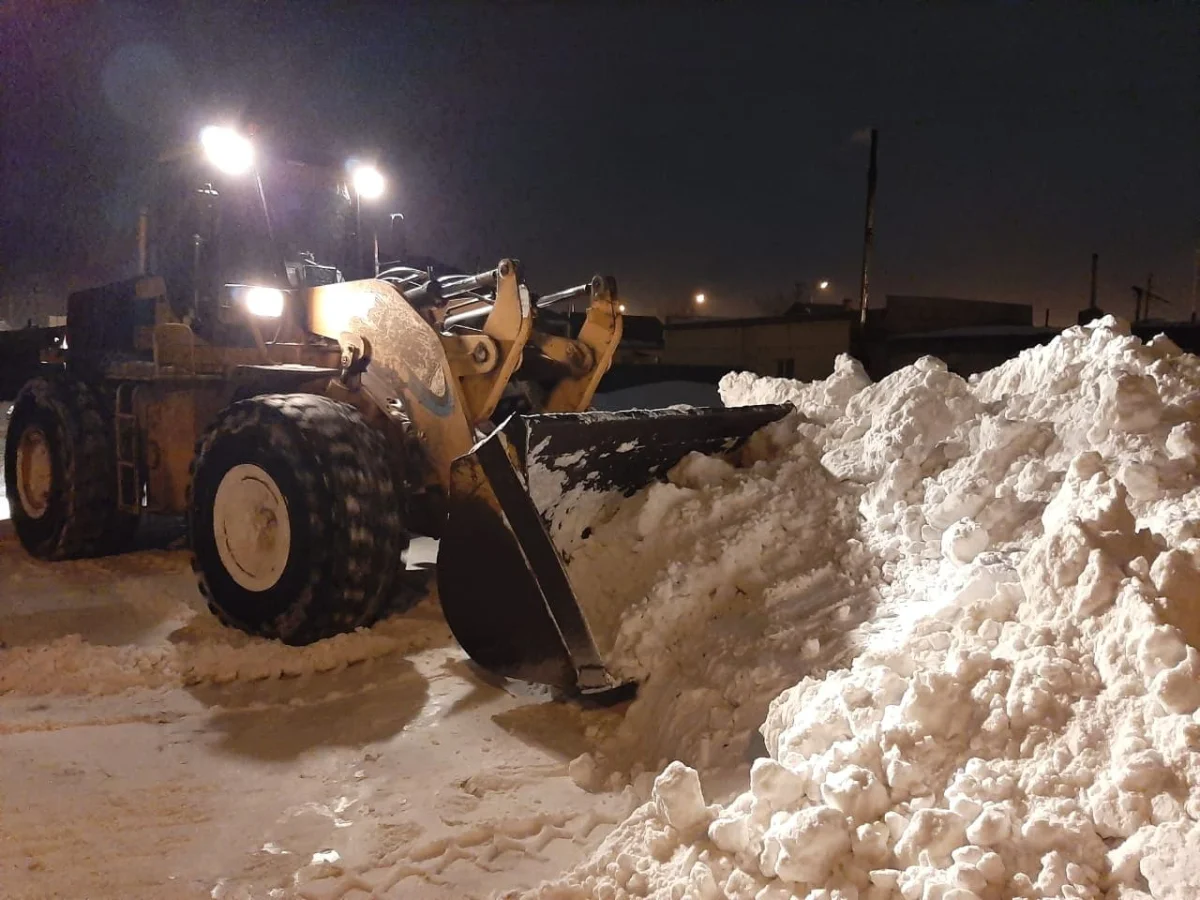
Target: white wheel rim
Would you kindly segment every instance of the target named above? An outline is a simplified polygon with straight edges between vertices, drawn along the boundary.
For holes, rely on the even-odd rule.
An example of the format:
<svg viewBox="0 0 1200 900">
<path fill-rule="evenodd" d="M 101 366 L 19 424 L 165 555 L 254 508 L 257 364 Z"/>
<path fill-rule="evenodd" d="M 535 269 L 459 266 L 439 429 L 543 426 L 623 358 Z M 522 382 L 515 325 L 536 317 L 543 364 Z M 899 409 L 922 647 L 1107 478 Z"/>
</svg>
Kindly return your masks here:
<svg viewBox="0 0 1200 900">
<path fill-rule="evenodd" d="M 287 564 L 291 547 L 290 521 L 286 502 L 276 482 L 264 469 L 252 464 L 241 464 L 233 467 L 225 474 L 217 489 L 213 503 L 213 531 L 218 553 L 226 572 L 243 589 L 258 592 L 268 590 L 277 583 Z"/>
<path fill-rule="evenodd" d="M 16 453 L 17 492 L 23 512 L 32 519 L 40 519 L 48 512 L 53 478 L 53 467 L 50 446 L 45 433 L 39 428 L 34 426 L 26 429 L 21 434 Z"/>
</svg>

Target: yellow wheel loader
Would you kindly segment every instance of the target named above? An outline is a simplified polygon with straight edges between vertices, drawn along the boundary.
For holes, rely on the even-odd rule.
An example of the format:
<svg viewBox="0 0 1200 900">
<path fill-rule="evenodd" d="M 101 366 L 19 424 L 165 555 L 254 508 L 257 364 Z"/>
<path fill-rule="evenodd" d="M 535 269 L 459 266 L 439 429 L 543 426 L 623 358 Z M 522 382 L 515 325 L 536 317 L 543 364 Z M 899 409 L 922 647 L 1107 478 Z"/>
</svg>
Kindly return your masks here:
<svg viewBox="0 0 1200 900">
<path fill-rule="evenodd" d="M 228 626 L 299 645 L 367 624 L 403 603 L 404 550 L 415 532 L 439 538 L 438 591 L 447 621 L 469 656 L 497 673 L 587 693 L 619 686 L 604 664 L 566 572 L 571 551 L 588 533 L 560 508 L 564 498 L 627 496 L 657 478 L 690 451 L 725 452 L 786 411 L 784 407 L 616 413 L 586 412 L 621 338 L 615 281 L 604 276 L 547 296 L 531 293 L 519 262 L 507 258 L 488 271 L 467 275 L 402 265 L 393 239 L 366 241 L 362 203 L 380 175 L 255 157 L 255 146 L 232 130 L 209 129 L 200 149 L 162 161 L 138 233 L 138 263 L 132 278 L 70 295 L 64 351 L 17 395 L 7 436 L 4 470 L 16 533 L 29 553 L 51 561 L 127 550 L 140 517 L 150 513 L 186 515 L 195 573 L 211 608 Z M 568 301 L 587 307 L 577 334 L 541 328 L 547 307 Z"/>
</svg>

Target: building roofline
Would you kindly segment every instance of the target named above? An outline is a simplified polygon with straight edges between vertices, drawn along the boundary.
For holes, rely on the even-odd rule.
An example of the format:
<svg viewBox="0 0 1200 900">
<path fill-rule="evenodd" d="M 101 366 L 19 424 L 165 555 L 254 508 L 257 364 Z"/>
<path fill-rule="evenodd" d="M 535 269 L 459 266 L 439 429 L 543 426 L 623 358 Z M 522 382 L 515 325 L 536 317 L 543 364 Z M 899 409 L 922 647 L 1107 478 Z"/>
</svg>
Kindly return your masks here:
<svg viewBox="0 0 1200 900">
<path fill-rule="evenodd" d="M 816 322 L 854 321 L 857 317 L 856 313 L 838 308 L 827 313 L 823 312 L 818 315 L 803 315 L 735 318 L 723 319 L 696 319 L 682 322 L 668 320 L 664 325 L 664 330 L 697 330 L 739 327 L 767 326 L 784 324 L 791 325 L 803 325 Z"/>
</svg>

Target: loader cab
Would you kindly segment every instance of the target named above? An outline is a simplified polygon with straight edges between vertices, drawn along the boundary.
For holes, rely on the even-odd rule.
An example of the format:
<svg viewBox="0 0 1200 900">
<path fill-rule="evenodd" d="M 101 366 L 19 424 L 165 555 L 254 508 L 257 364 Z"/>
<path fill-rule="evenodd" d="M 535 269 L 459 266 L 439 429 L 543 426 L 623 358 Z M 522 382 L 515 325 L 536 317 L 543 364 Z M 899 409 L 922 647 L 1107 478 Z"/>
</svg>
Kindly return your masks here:
<svg viewBox="0 0 1200 900">
<path fill-rule="evenodd" d="M 354 210 L 344 174 L 334 168 L 294 161 L 270 159 L 260 161 L 252 171 L 230 174 L 216 170 L 198 152 L 160 162 L 149 208 L 149 272 L 163 276 L 173 318 L 192 325 L 203 337 L 236 344 L 251 340 L 238 307 L 238 290 L 258 286 L 288 291 L 341 281 L 352 264 L 354 245 Z"/>
</svg>

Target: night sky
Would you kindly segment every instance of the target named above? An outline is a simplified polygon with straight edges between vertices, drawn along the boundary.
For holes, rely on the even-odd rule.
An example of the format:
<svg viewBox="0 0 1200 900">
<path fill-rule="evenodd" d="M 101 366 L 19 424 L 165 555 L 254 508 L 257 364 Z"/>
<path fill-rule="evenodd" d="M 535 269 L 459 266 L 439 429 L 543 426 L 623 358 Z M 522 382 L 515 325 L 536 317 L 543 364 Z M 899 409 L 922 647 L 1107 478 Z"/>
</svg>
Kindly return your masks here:
<svg viewBox="0 0 1200 900">
<path fill-rule="evenodd" d="M 881 129 L 874 293 L 924 293 L 1032 303 L 1066 321 L 1086 299 L 1090 252 L 1101 253 L 1101 306 L 1129 315 L 1131 291 L 1150 272 L 1182 316 L 1190 311 L 1194 249 L 1200 236 L 1200 4 L 879 4 L 555 4 L 224 2 L 87 2 L 3 0 L 0 10 L 0 264 L 11 271 L 97 268 L 114 246 L 112 231 L 132 228 L 130 183 L 162 147 L 194 136 L 208 120 L 254 119 L 284 144 L 333 155 L 376 154 L 392 179 L 387 204 L 407 215 L 413 250 L 466 266 L 486 267 L 502 256 L 521 257 L 534 288 L 545 292 L 582 281 L 598 270 L 615 274 L 633 311 L 679 312 L 697 289 L 712 298 L 712 313 L 745 311 L 753 302 L 791 294 L 794 281 L 832 280 L 831 299 L 856 295 L 867 160 L 863 129 Z"/>
</svg>

